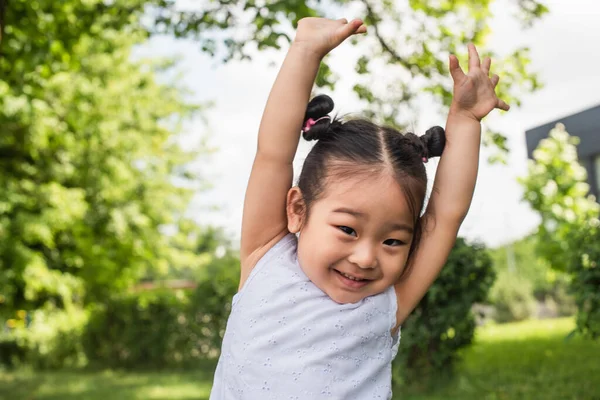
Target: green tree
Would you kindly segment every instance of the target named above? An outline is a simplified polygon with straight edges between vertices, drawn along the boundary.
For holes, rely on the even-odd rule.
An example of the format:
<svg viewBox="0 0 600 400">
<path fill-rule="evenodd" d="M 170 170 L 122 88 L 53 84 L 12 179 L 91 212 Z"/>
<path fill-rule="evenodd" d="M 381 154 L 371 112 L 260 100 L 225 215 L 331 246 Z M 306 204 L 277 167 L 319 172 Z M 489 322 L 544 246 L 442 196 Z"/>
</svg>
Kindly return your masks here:
<svg viewBox="0 0 600 400">
<path fill-rule="evenodd" d="M 233 59 L 249 59 L 252 49 L 279 49 L 291 40 L 298 20 L 304 17 L 319 16 L 334 18 L 349 14 L 362 17 L 369 26 L 369 35 L 353 42 L 358 45 L 355 69 L 360 76 L 352 90 L 366 103 L 365 116 L 402 129 L 415 117 L 416 100 L 425 95 L 432 97 L 442 110 L 450 105 L 452 92 L 451 81 L 447 76 L 448 53 L 466 52 L 466 44 L 472 42 L 484 49 L 491 32 L 489 25 L 492 15 L 493 0 L 447 0 L 442 1 L 414 0 L 402 1 L 380 0 L 273 1 L 235 0 L 201 1 L 199 6 L 186 8 L 175 1 L 154 1 L 155 24 L 149 29 L 154 33 L 169 33 L 179 37 L 192 37 L 199 41 L 201 49 L 226 61 Z M 535 91 L 541 87 L 536 74 L 530 70 L 529 48 L 520 46 L 509 54 L 503 55 L 487 52 L 501 68 L 502 79 L 498 88 L 501 97 L 513 105 L 520 105 L 519 97 L 525 91 Z M 538 0 L 514 0 L 503 3 L 525 27 L 530 26 L 549 10 Z M 484 139 L 486 144 L 495 145 L 500 151 L 490 159 L 503 161 L 508 150 L 505 136 L 488 128 Z M 318 75 L 316 86 L 333 88 L 338 76 L 325 61 Z"/>
<path fill-rule="evenodd" d="M 528 175 L 520 180 L 525 189 L 524 198 L 541 217 L 542 221 L 537 231 L 538 241 L 538 251 L 555 269 L 569 273 L 572 277 L 572 288 L 578 308 L 577 325 L 579 331 L 593 337 L 600 337 L 600 294 L 598 290 L 600 283 L 600 222 L 599 217 L 600 207 L 593 196 L 589 194 L 589 186 L 586 182 L 586 171 L 578 162 L 576 149 L 579 139 L 568 134 L 562 124 L 558 124 L 550 133 L 548 138 L 541 141 L 534 153 L 528 167 Z"/>
<path fill-rule="evenodd" d="M 1 47 L 0 74 L 0 191 L 0 299 L 9 311 L 18 308 L 38 308 L 49 302 L 65 308 L 76 302 L 101 300 L 114 291 L 121 291 L 148 274 L 159 275 L 179 266 L 202 265 L 194 250 L 194 229 L 184 217 L 189 198 L 200 182 L 187 164 L 199 156 L 201 148 L 183 151 L 178 143 L 178 135 L 183 132 L 183 122 L 200 108 L 185 101 L 185 93 L 175 82 L 157 83 L 157 73 L 167 70 L 174 64 L 168 60 L 132 60 L 132 49 L 146 40 L 148 35 L 141 21 L 144 1 L 130 1 L 123 7 L 101 0 L 38 0 L 11 0 L 6 6 Z M 171 231 L 186 231 L 189 241 L 165 232 L 167 226 L 176 227 Z"/>
<path fill-rule="evenodd" d="M 180 38 L 192 38 L 198 41 L 200 49 L 224 61 L 250 59 L 252 50 L 279 49 L 291 40 L 298 20 L 304 17 L 321 16 L 336 18 L 350 12 L 354 15 L 363 16 L 370 28 L 370 34 L 353 43 L 360 43 L 355 71 L 362 76 L 352 89 L 366 104 L 365 116 L 402 129 L 414 118 L 416 100 L 425 95 L 431 96 L 442 110 L 449 106 L 451 99 L 451 81 L 447 76 L 447 54 L 466 50 L 466 44 L 472 42 L 483 48 L 491 32 L 489 25 L 492 15 L 493 0 L 460 0 L 433 2 L 422 0 L 409 0 L 405 2 L 386 0 L 329 0 L 323 1 L 305 0 L 260 2 L 253 0 L 206 0 L 194 3 L 171 0 L 158 0 L 100 1 L 92 0 L 76 4 L 70 1 L 74 18 L 68 21 L 70 32 L 78 32 L 78 28 L 88 26 L 98 17 L 108 20 L 109 25 L 120 26 L 131 18 L 139 21 L 144 14 L 144 27 L 146 34 L 165 34 Z M 514 105 L 520 105 L 519 97 L 525 91 L 535 91 L 541 87 L 536 74 L 530 70 L 529 48 L 520 46 L 509 54 L 503 55 L 487 52 L 501 68 L 502 78 L 498 89 L 502 98 Z M 506 4 L 525 28 L 529 26 L 549 11 L 539 0 L 514 0 Z M 488 128 L 483 141 L 500 149 L 490 160 L 503 160 L 508 149 L 505 136 Z M 324 62 L 316 82 L 318 87 L 333 87 L 339 76 Z M 48 1 L 37 1 L 31 6 L 43 11 L 58 6 Z M 8 11 L 10 20 L 11 8 L 17 8 L 25 0 L 12 0 Z M 61 23 L 61 18 L 53 18 L 50 23 Z M 377 67 L 378 73 L 370 74 Z"/>
</svg>

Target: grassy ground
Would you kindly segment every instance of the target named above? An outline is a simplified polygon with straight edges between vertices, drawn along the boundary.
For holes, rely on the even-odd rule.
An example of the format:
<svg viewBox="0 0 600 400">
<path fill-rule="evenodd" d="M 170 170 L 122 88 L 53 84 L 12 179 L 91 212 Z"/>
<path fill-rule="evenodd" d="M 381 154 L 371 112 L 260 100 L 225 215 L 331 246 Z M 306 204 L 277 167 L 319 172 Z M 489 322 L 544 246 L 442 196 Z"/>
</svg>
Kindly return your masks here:
<svg viewBox="0 0 600 400">
<path fill-rule="evenodd" d="M 475 344 L 464 352 L 464 359 L 458 369 L 457 377 L 448 385 L 435 388 L 425 393 L 417 393 L 413 390 L 404 389 L 396 392 L 394 398 L 416 400 L 440 400 L 455 399 L 468 400 L 557 399 L 600 400 L 600 341 L 592 342 L 577 337 L 565 339 L 574 327 L 573 319 L 554 319 L 493 326 L 478 330 Z"/>
<path fill-rule="evenodd" d="M 402 389 L 395 392 L 394 399 L 422 400 L 455 399 L 466 400 L 561 399 L 600 400 L 600 342 L 591 342 L 576 338 L 565 340 L 566 335 L 574 328 L 572 319 L 556 319 L 488 327 L 478 331 L 475 344 L 464 353 L 464 360 L 459 367 L 456 379 L 447 385 L 433 384 L 434 389 L 424 392 L 413 389 Z M 0 399 L 21 400 L 69 400 L 78 399 L 101 400 L 131 400 L 135 399 L 170 400 L 208 399 L 212 375 L 211 366 L 202 370 L 190 372 L 142 373 L 99 372 L 93 373 L 74 372 L 36 373 L 23 371 L 15 373 L 0 373 Z"/>
<path fill-rule="evenodd" d="M 86 372 L 58 372 L 54 373 L 46 372 L 42 373 L 20 372 L 16 374 L 0 374 L 0 399 L 9 400 L 118 400 L 206 400 L 209 396 L 212 380 L 212 370 L 200 371 L 187 372 L 157 372 L 123 373 L 110 371 L 90 373 Z"/>
</svg>

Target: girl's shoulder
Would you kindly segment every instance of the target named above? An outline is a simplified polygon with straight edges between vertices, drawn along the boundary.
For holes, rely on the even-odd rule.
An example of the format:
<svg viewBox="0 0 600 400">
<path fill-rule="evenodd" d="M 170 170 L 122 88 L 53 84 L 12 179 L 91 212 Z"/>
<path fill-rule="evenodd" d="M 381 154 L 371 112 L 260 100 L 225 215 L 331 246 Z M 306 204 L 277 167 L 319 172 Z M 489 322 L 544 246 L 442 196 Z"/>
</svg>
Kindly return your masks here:
<svg viewBox="0 0 600 400">
<path fill-rule="evenodd" d="M 286 230 L 276 236 L 264 246 L 258 249 L 250 255 L 244 260 L 242 260 L 241 267 L 240 283 L 238 289 L 240 291 L 251 274 L 258 266 L 259 263 L 264 264 L 274 257 L 277 253 L 290 247 L 291 246 L 297 246 L 297 239 L 295 235 Z"/>
<path fill-rule="evenodd" d="M 295 257 L 297 246 L 297 238 L 294 234 L 287 232 L 283 232 L 279 235 L 261 249 L 251 256 L 251 259 L 247 261 L 246 265 L 242 264 L 240 282 L 238 292 L 242 290 L 247 281 L 261 269 L 266 265 L 273 263 L 275 260 L 282 259 L 284 255 L 293 256 Z"/>
</svg>

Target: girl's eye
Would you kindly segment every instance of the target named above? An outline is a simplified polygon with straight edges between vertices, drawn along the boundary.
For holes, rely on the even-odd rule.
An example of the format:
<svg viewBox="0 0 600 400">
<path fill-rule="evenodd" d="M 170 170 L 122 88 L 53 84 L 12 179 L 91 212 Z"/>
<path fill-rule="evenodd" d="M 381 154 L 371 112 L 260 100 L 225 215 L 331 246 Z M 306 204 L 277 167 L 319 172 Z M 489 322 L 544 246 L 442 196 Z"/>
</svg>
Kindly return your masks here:
<svg viewBox="0 0 600 400">
<path fill-rule="evenodd" d="M 349 227 L 345 226 L 339 226 L 337 227 L 345 233 L 352 236 L 356 236 L 356 234 L 355 230 Z"/>
<path fill-rule="evenodd" d="M 400 246 L 406 244 L 406 243 L 400 240 L 396 239 L 387 239 L 384 243 L 385 245 L 394 246 Z"/>
</svg>

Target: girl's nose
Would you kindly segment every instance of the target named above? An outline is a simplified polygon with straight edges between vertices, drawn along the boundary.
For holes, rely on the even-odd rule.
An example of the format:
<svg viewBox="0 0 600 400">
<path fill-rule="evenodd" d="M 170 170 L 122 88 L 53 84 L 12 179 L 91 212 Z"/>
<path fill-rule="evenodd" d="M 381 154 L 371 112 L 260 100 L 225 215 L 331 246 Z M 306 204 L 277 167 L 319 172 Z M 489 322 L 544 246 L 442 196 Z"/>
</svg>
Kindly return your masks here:
<svg viewBox="0 0 600 400">
<path fill-rule="evenodd" d="M 364 269 L 370 268 L 374 268 L 376 266 L 377 262 L 375 247 L 373 244 L 366 241 L 362 242 L 363 243 L 358 243 L 354 248 L 352 253 L 349 258 L 349 261 Z"/>
</svg>

